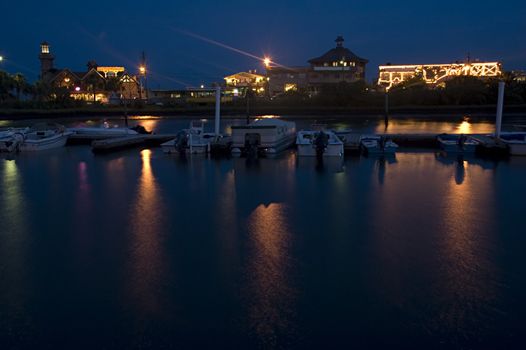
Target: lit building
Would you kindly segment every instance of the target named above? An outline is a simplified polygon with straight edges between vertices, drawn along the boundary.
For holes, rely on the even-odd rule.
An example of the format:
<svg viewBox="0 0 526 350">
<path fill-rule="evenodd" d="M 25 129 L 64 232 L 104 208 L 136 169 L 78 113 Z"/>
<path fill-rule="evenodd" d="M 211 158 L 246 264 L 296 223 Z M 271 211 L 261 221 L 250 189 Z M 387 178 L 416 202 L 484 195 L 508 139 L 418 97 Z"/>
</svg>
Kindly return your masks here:
<svg viewBox="0 0 526 350">
<path fill-rule="evenodd" d="M 235 96 L 244 96 L 248 88 L 252 89 L 255 94 L 262 96 L 264 95 L 266 90 L 267 78 L 263 75 L 257 74 L 256 71 L 251 71 L 247 72 L 241 72 L 225 77 L 224 76 L 226 91 Z"/>
<path fill-rule="evenodd" d="M 524 71 L 520 71 L 516 70 L 511 72 L 512 76 L 514 81 L 521 83 L 526 83 L 526 72 Z"/>
<path fill-rule="evenodd" d="M 128 74 L 125 68 L 120 66 L 100 66 L 94 61 L 87 62 L 87 71 L 73 71 L 67 68 L 59 69 L 54 67 L 54 57 L 47 42 L 43 42 L 40 47 L 41 48 L 39 58 L 41 65 L 41 70 L 40 79 L 53 87 L 64 88 L 69 89 L 71 97 L 79 100 L 94 101 L 104 103 L 108 103 L 110 99 L 115 97 L 119 99 L 136 99 L 141 97 L 141 86 L 137 78 Z"/>
<path fill-rule="evenodd" d="M 439 86 L 450 78 L 458 76 L 491 77 L 499 77 L 502 73 L 502 66 L 500 62 L 467 62 L 463 63 L 439 64 L 403 65 L 385 65 L 379 67 L 379 74 L 378 85 L 382 86 L 388 90 L 392 87 L 416 76 L 421 76 L 426 83 L 435 86 Z"/>
<path fill-rule="evenodd" d="M 185 89 L 168 90 L 154 89 L 149 91 L 149 102 L 161 105 L 188 105 L 192 104 L 197 105 L 207 105 L 215 103 L 216 97 L 216 90 L 208 88 L 189 88 Z M 232 96 L 225 91 L 221 96 L 221 102 L 232 102 Z"/>
<path fill-rule="evenodd" d="M 358 56 L 348 49 L 344 47 L 344 37 L 338 36 L 335 41 L 337 46 L 319 57 L 307 61 L 311 66 L 303 67 L 287 67 L 272 65 L 267 66 L 267 72 L 269 80 L 269 92 L 272 97 L 281 93 L 301 89 L 306 89 L 315 94 L 321 86 L 328 84 L 336 84 L 344 82 L 353 83 L 361 80 L 365 80 L 365 72 L 368 61 Z"/>
</svg>

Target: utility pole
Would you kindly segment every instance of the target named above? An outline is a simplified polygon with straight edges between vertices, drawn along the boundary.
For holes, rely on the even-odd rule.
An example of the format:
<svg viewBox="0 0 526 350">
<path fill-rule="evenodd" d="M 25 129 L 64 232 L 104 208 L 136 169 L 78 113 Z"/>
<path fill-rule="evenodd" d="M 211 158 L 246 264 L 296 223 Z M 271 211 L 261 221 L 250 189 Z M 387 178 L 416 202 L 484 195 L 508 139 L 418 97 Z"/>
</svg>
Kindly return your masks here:
<svg viewBox="0 0 526 350">
<path fill-rule="evenodd" d="M 386 86 L 385 91 L 385 100 L 384 105 L 385 111 L 384 109 L 385 114 L 384 115 L 384 119 L 385 129 L 387 130 L 389 122 L 389 96 L 388 89 Z"/>
</svg>

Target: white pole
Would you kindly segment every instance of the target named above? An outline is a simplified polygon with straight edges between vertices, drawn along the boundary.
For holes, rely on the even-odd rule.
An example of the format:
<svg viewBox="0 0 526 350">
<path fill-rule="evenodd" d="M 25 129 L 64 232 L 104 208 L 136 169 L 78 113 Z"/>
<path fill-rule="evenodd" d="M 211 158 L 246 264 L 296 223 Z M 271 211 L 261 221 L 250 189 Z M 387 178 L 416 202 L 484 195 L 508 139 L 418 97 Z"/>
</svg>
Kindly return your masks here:
<svg viewBox="0 0 526 350">
<path fill-rule="evenodd" d="M 505 88 L 505 84 L 504 80 L 499 82 L 498 97 L 497 111 L 496 128 L 495 137 L 499 138 L 501 133 L 502 119 L 503 115 L 504 95 Z"/>
<path fill-rule="evenodd" d="M 216 97 L 215 116 L 215 135 L 219 137 L 220 129 L 220 114 L 221 94 L 221 90 L 220 86 L 216 86 Z"/>
</svg>

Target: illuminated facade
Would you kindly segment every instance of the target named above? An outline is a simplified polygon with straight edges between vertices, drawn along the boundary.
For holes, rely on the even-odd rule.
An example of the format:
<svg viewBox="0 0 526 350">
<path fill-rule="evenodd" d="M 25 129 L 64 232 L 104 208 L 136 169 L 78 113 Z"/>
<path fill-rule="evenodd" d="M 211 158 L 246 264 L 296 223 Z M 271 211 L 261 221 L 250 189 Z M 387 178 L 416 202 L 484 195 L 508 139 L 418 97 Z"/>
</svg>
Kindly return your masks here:
<svg viewBox="0 0 526 350">
<path fill-rule="evenodd" d="M 225 77 L 224 76 L 226 90 L 232 93 L 232 95 L 239 96 L 244 96 L 248 88 L 252 89 L 255 94 L 262 96 L 265 94 L 267 82 L 267 78 L 264 76 L 256 73 L 256 71 L 250 71 L 248 72 L 241 72 Z"/>
<path fill-rule="evenodd" d="M 137 99 L 144 95 L 141 85 L 138 78 L 127 73 L 124 67 L 118 66 L 100 66 L 94 61 L 87 62 L 87 71 L 73 71 L 67 68 L 57 70 L 54 66 L 54 57 L 47 42 L 43 42 L 40 46 L 40 52 L 39 59 L 41 63 L 41 70 L 40 79 L 53 87 L 66 89 L 70 91 L 70 96 L 75 99 L 80 100 L 108 103 L 110 98 L 125 99 Z"/>
<path fill-rule="evenodd" d="M 407 65 L 385 65 L 379 67 L 379 74 L 378 85 L 382 86 L 387 89 L 389 89 L 396 85 L 408 80 L 416 76 L 421 76 L 426 83 L 431 85 L 438 86 L 442 84 L 450 78 L 458 76 L 489 77 L 499 77 L 502 73 L 502 66 L 500 62 L 467 62 L 465 63 L 437 64 Z"/>
<path fill-rule="evenodd" d="M 361 80 L 365 80 L 365 73 L 368 60 L 358 56 L 348 49 L 344 47 L 344 38 L 340 36 L 335 40 L 337 46 L 319 57 L 307 61 L 311 65 L 307 67 L 298 67 L 268 66 L 267 71 L 269 79 L 269 92 L 271 96 L 290 91 L 305 89 L 312 93 L 316 93 L 321 86 L 328 84 L 336 84 L 344 82 L 353 83 Z"/>
</svg>

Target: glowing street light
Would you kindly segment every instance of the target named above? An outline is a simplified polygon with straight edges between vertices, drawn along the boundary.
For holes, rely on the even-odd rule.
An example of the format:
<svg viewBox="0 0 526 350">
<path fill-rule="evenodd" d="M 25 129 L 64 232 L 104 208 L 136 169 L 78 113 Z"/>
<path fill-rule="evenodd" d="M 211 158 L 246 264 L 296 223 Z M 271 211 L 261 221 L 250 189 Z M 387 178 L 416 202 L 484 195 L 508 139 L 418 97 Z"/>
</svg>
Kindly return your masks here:
<svg viewBox="0 0 526 350">
<path fill-rule="evenodd" d="M 269 57 L 265 57 L 264 60 L 264 65 L 267 67 L 269 67 L 272 62 L 270 58 Z"/>
<path fill-rule="evenodd" d="M 145 75 L 146 73 L 146 67 L 143 65 L 139 67 L 139 71 L 141 75 Z"/>
<path fill-rule="evenodd" d="M 2 56 L 0 56 L 0 61 L 1 63 L 4 59 L 4 57 Z"/>
</svg>

